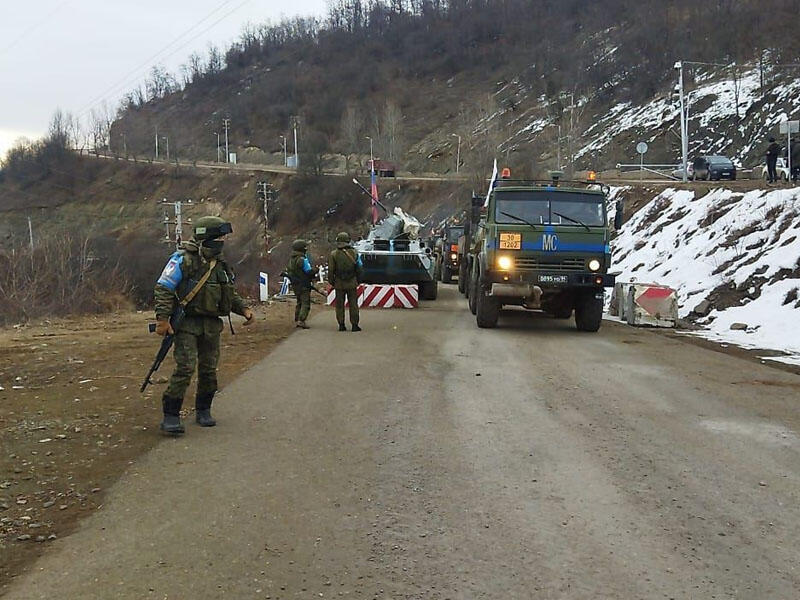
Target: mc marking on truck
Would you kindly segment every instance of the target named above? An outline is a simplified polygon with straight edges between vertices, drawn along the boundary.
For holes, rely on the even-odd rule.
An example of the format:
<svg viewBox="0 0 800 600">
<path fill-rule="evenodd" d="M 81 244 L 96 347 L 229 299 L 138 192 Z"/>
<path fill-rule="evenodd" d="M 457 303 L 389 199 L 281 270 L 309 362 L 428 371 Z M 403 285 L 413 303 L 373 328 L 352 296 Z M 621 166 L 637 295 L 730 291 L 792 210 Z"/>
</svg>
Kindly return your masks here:
<svg viewBox="0 0 800 600">
<path fill-rule="evenodd" d="M 554 252 L 558 250 L 558 236 L 555 234 L 544 234 L 542 240 L 542 247 L 544 251 Z"/>
</svg>

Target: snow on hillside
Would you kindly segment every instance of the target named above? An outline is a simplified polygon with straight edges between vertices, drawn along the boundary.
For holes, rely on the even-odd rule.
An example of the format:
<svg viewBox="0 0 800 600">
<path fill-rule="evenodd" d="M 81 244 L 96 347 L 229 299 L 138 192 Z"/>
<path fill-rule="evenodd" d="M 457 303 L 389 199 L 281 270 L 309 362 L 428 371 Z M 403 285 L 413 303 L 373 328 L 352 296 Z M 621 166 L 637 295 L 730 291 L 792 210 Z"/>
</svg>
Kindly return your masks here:
<svg viewBox="0 0 800 600">
<path fill-rule="evenodd" d="M 700 78 L 694 89 L 688 90 L 686 95 L 690 121 L 690 153 L 725 153 L 742 165 L 754 161 L 770 133 L 777 133 L 777 125 L 789 117 L 789 113 L 796 114 L 800 81 L 765 85 L 762 95 L 761 74 L 757 68 L 741 72 L 735 79 L 729 71 L 721 78 L 707 74 Z M 675 99 L 667 96 L 653 99 L 642 106 L 626 102 L 615 105 L 605 115 L 600 115 L 582 135 L 584 145 L 577 153 L 578 157 L 600 152 L 617 137 L 628 133 L 651 144 L 671 127 L 678 131 L 679 105 Z"/>
<path fill-rule="evenodd" d="M 743 347 L 783 351 L 789 355 L 777 359 L 800 365 L 800 188 L 741 193 L 723 189 L 714 190 L 699 198 L 693 190 L 667 189 L 656 197 L 625 224 L 618 237 L 612 242 L 614 271 L 621 271 L 617 281 L 636 281 L 665 284 L 678 289 L 680 318 L 691 317 L 704 328 L 702 335 L 714 340 L 733 343 Z M 745 330 L 730 329 L 734 323 L 747 325 Z"/>
<path fill-rule="evenodd" d="M 783 73 L 749 67 L 736 70 L 732 66 L 694 72 L 695 82 L 687 82 L 686 99 L 689 115 L 690 157 L 700 154 L 726 154 L 741 166 L 752 167 L 760 163 L 769 135 L 777 135 L 779 122 L 800 117 L 800 81 Z M 582 131 L 576 130 L 575 156 L 579 166 L 597 165 L 599 161 L 609 167 L 617 162 L 629 162 L 635 158 L 635 141 L 647 141 L 653 150 L 646 158 L 676 164 L 680 161 L 679 103 L 670 90 L 640 104 L 625 100 L 610 106 L 603 105 L 602 95 L 574 96 L 576 115 L 591 124 Z M 546 96 L 534 96 L 530 87 L 515 79 L 500 85 L 494 95 L 499 109 L 476 124 L 476 131 L 482 131 L 492 122 L 505 124 L 508 137 L 500 143 L 500 149 L 506 149 L 544 142 L 543 148 L 549 149 L 557 135 L 557 126 L 568 127 L 571 96 L 562 97 L 562 107 Z M 692 70 L 687 66 L 687 81 Z M 570 133 L 564 128 L 562 137 Z M 624 79 L 617 82 L 624 88 Z"/>
</svg>

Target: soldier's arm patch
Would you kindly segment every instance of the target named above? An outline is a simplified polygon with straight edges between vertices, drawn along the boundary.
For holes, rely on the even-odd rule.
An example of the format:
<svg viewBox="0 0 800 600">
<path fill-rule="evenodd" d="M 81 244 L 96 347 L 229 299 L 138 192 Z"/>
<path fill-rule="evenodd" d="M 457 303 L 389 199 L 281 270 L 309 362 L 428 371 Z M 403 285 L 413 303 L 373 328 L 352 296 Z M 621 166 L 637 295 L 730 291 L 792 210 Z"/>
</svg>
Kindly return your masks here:
<svg viewBox="0 0 800 600">
<path fill-rule="evenodd" d="M 180 253 L 174 253 L 166 265 L 159 278 L 157 284 L 162 286 L 174 292 L 177 289 L 183 278 L 181 266 L 183 262 L 184 258 Z"/>
</svg>

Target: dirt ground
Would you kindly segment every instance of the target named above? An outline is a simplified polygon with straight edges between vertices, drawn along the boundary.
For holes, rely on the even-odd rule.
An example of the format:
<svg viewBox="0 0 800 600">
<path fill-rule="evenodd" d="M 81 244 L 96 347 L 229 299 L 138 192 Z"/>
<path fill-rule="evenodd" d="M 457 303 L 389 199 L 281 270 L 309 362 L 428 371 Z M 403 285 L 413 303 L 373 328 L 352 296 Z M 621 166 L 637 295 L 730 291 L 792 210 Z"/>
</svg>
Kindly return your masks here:
<svg viewBox="0 0 800 600">
<path fill-rule="evenodd" d="M 160 397 L 174 364 L 171 357 L 162 366 L 144 395 L 138 390 L 157 350 L 159 340 L 145 330 L 152 317 L 150 311 L 44 322 L 29 326 L 0 330 L 0 549 L 0 594 L 9 581 L 45 550 L 49 542 L 72 532 L 78 521 L 102 506 L 105 492 L 135 459 L 163 439 L 159 433 Z M 247 328 L 241 326 L 242 318 L 234 317 L 235 337 L 225 328 L 219 381 L 222 387 L 263 357 L 294 330 L 292 320 L 293 300 L 255 309 L 258 322 Z M 185 408 L 193 412 L 193 389 L 188 390 Z"/>
</svg>

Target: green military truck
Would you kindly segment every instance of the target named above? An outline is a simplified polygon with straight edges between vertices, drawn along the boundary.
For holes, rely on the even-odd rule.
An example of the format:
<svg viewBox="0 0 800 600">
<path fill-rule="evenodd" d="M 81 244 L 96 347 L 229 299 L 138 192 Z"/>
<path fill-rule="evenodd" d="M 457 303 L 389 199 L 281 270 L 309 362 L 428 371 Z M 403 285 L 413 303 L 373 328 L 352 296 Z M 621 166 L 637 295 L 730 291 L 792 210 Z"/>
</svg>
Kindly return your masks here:
<svg viewBox="0 0 800 600">
<path fill-rule="evenodd" d="M 458 243 L 465 230 L 464 225 L 445 225 L 440 242 L 441 243 L 437 243 L 437 255 L 438 267 L 437 271 L 443 283 L 451 283 L 453 276 L 458 275 L 460 261 L 458 251 Z"/>
<path fill-rule="evenodd" d="M 595 332 L 601 325 L 605 288 L 614 286 L 614 276 L 608 273 L 611 261 L 609 244 L 611 232 L 607 219 L 608 187 L 594 182 L 561 182 L 560 173 L 553 173 L 550 181 L 499 179 L 489 194 L 488 205 L 475 225 L 468 258 L 469 278 L 467 284 L 470 309 L 476 316 L 478 328 L 496 327 L 500 311 L 505 304 L 541 310 L 559 319 L 569 319 L 574 312 L 577 330 Z M 621 226 L 622 207 L 620 202 L 616 210 L 615 227 Z"/>
</svg>

